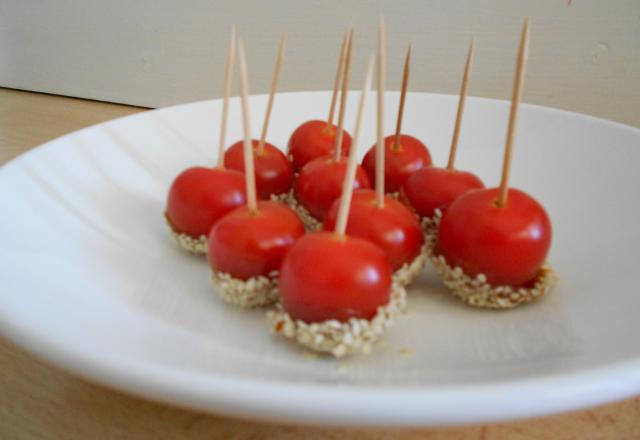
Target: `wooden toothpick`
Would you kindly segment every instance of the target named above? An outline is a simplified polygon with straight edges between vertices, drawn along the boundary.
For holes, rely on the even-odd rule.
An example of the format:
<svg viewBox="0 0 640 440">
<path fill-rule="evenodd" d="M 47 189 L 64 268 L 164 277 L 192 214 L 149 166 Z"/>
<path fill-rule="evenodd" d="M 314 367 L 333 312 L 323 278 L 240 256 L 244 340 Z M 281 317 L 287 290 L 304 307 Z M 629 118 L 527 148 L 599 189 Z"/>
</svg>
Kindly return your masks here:
<svg viewBox="0 0 640 440">
<path fill-rule="evenodd" d="M 396 124 L 396 130 L 392 149 L 396 151 L 398 150 L 400 143 L 401 128 L 402 124 L 405 101 L 409 77 L 410 66 L 411 48 L 411 44 L 409 44 L 406 55 L 403 71 L 403 75 L 400 99 Z"/>
<path fill-rule="evenodd" d="M 224 160 L 226 136 L 226 131 L 228 116 L 228 103 L 232 82 L 236 35 L 235 32 L 235 25 L 231 25 L 230 37 L 227 54 L 223 90 L 223 103 L 221 120 L 217 166 L 219 168 L 224 168 Z"/>
<path fill-rule="evenodd" d="M 343 183 L 343 185 L 335 231 L 338 236 L 344 236 L 346 232 L 347 221 L 350 208 L 357 163 L 357 153 L 356 153 L 360 135 L 364 109 L 371 84 L 373 68 L 373 56 L 370 56 L 367 71 L 359 103 L 353 139 L 347 165 L 347 169 Z"/>
<path fill-rule="evenodd" d="M 253 149 L 252 145 L 249 115 L 249 106 L 248 97 L 249 93 L 248 86 L 246 58 L 242 39 L 240 39 L 238 48 L 239 52 L 239 67 L 242 113 L 242 118 L 244 137 L 244 147 L 243 151 L 244 157 L 246 193 L 247 199 L 247 206 L 250 212 L 254 213 L 257 212 L 257 204 Z"/>
<path fill-rule="evenodd" d="M 287 34 L 286 31 L 283 35 L 279 48 L 272 80 L 270 92 L 260 138 L 257 150 L 257 154 L 259 155 L 263 153 L 265 143 L 272 109 L 278 81 L 280 76 L 281 69 L 283 62 L 285 49 L 287 38 Z"/>
<path fill-rule="evenodd" d="M 523 25 L 516 68 L 509 119 L 503 162 L 502 175 L 500 185 L 500 193 L 497 202 L 497 206 L 501 207 L 506 205 L 508 196 L 508 185 L 513 145 L 518 114 L 518 110 L 522 92 L 528 52 L 529 36 L 529 19 L 526 18 Z"/>
<path fill-rule="evenodd" d="M 353 30 L 350 29 L 348 38 L 344 69 L 343 73 L 338 120 L 338 124 L 334 146 L 335 152 L 335 160 L 338 161 L 341 159 L 341 154 L 344 126 L 344 118 L 346 105 L 350 71 L 352 52 Z"/>
<path fill-rule="evenodd" d="M 454 169 L 456 155 L 460 130 L 469 81 L 472 65 L 472 60 L 474 49 L 474 40 L 472 39 L 468 50 L 462 82 L 459 99 L 453 135 L 448 160 L 447 169 L 452 170 Z"/>
<path fill-rule="evenodd" d="M 376 195 L 376 204 L 379 208 L 384 206 L 384 197 L 385 193 L 384 182 L 385 184 L 384 171 L 385 167 L 384 128 L 383 122 L 384 116 L 384 99 L 385 77 L 386 54 L 385 51 L 385 36 L 384 17 L 380 15 L 378 39 L 377 64 L 377 130 L 376 134 L 377 138 L 376 149 L 375 183 Z"/>
<path fill-rule="evenodd" d="M 337 102 L 338 90 L 340 86 L 340 81 L 342 77 L 343 68 L 346 56 L 347 48 L 347 42 L 349 38 L 352 28 L 350 28 L 345 31 L 340 50 L 337 68 L 332 95 L 329 113 L 326 126 L 327 130 L 330 129 L 333 124 L 334 117 L 336 104 Z"/>
</svg>

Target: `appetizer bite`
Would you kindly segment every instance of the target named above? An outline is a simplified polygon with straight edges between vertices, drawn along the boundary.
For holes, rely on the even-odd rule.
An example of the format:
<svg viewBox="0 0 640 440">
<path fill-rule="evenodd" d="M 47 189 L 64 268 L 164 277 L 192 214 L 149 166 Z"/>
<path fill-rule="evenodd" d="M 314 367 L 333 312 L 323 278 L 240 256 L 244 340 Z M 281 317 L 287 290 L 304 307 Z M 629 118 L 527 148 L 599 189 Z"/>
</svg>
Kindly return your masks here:
<svg viewBox="0 0 640 440">
<path fill-rule="evenodd" d="M 208 242 L 208 256 L 212 273 L 211 277 L 214 288 L 226 302 L 243 307 L 256 307 L 270 304 L 278 300 L 278 270 L 286 253 L 294 242 L 304 234 L 304 227 L 297 215 L 285 205 L 274 201 L 257 201 L 253 154 L 250 131 L 249 114 L 247 70 L 243 44 L 241 39 L 239 45 L 239 65 L 244 141 L 244 158 L 247 201 L 246 206 L 240 207 L 232 211 L 219 220 L 210 232 Z"/>
<path fill-rule="evenodd" d="M 483 183 L 474 173 L 458 170 L 454 167 L 459 136 L 471 69 L 474 46 L 473 39 L 470 44 L 465 65 L 453 134 L 446 168 L 431 166 L 420 169 L 409 175 L 402 186 L 400 198 L 408 203 L 423 220 L 425 227 L 431 227 L 436 211 L 444 212 L 453 201 L 463 194 L 471 190 L 485 188 Z"/>
<path fill-rule="evenodd" d="M 341 139 L 342 155 L 348 155 L 352 137 L 344 130 L 333 124 L 338 91 L 347 55 L 347 47 L 352 37 L 352 28 L 346 32 L 342 42 L 330 106 L 329 115 L 326 121 L 320 120 L 311 120 L 303 123 L 293 132 L 288 143 L 288 154 L 295 170 L 297 172 L 307 163 L 316 158 L 334 153 L 337 138 Z M 342 95 L 340 99 L 347 99 Z M 343 86 L 343 95 L 345 90 Z"/>
<path fill-rule="evenodd" d="M 333 202 L 340 197 L 345 174 L 347 170 L 347 161 L 342 152 L 342 136 L 338 135 L 335 139 L 334 153 L 315 158 L 303 166 L 294 184 L 294 190 L 288 200 L 289 205 L 301 218 L 309 230 L 319 230 Z M 342 88 L 338 120 L 338 134 L 343 133 L 344 119 L 351 61 L 352 45 L 352 32 L 348 36 L 342 82 Z M 353 189 L 370 188 L 370 182 L 364 169 L 357 166 Z"/>
<path fill-rule="evenodd" d="M 272 331 L 296 340 L 301 344 L 316 351 L 330 353 L 336 357 L 359 352 L 369 352 L 373 344 L 404 308 L 405 290 L 392 280 L 392 270 L 385 252 L 370 241 L 346 235 L 346 226 L 356 168 L 356 149 L 362 121 L 363 111 L 371 81 L 372 65 L 370 60 L 364 87 L 361 95 L 354 133 L 354 144 L 348 160 L 348 169 L 344 179 L 339 216 L 334 232 L 317 232 L 302 237 L 291 247 L 282 264 L 280 274 L 281 304 L 277 310 L 268 313 L 268 322 Z"/>
<path fill-rule="evenodd" d="M 386 191 L 396 196 L 401 186 L 410 174 L 431 164 L 431 156 L 427 147 L 419 139 L 401 132 L 405 101 L 408 83 L 410 67 L 411 45 L 409 45 L 405 59 L 401 92 L 397 118 L 395 134 L 388 136 L 384 139 L 385 167 L 385 185 Z M 371 179 L 375 179 L 376 167 L 376 147 L 374 144 L 363 158 L 362 165 Z"/>
<path fill-rule="evenodd" d="M 282 39 L 279 49 L 269 97 L 266 110 L 260 140 L 252 140 L 255 163 L 256 182 L 258 198 L 264 200 L 272 198 L 281 199 L 290 191 L 293 181 L 293 166 L 284 153 L 272 144 L 266 142 L 266 138 L 276 90 L 283 60 L 286 41 L 286 33 Z M 226 168 L 244 172 L 244 166 L 243 139 L 230 146 L 225 154 L 224 163 Z"/>
<path fill-rule="evenodd" d="M 366 239 L 377 245 L 387 254 L 397 281 L 403 285 L 408 285 L 418 275 L 426 260 L 426 251 L 423 247 L 424 243 L 424 235 L 418 218 L 401 202 L 385 194 L 384 161 L 384 129 L 383 124 L 384 110 L 385 46 L 384 24 L 381 18 L 379 29 L 379 35 L 377 57 L 377 132 L 375 190 L 361 189 L 354 191 L 347 221 L 346 231 L 347 235 Z M 323 225 L 325 231 L 332 231 L 336 228 L 341 199 L 337 199 L 333 204 Z"/>
<path fill-rule="evenodd" d="M 491 308 L 510 308 L 543 296 L 555 284 L 555 276 L 551 268 L 544 264 L 551 242 L 552 231 L 549 217 L 540 203 L 522 191 L 508 188 L 509 174 L 518 108 L 521 95 L 529 37 L 529 27 L 527 19 L 523 28 L 518 56 L 500 187 L 467 192 L 452 203 L 440 219 L 436 217 L 437 235 L 429 234 L 427 239 L 433 253 L 432 260 L 441 278 L 454 294 L 470 305 Z"/>
<path fill-rule="evenodd" d="M 231 86 L 235 40 L 235 28 L 232 26 L 226 62 L 223 103 L 217 168 L 210 168 L 198 166 L 186 169 L 177 176 L 171 185 L 168 196 L 165 218 L 170 228 L 171 235 L 181 248 L 195 254 L 205 254 L 207 250 L 207 236 L 212 227 L 222 216 L 246 202 L 245 185 L 242 173 L 224 167 L 224 149 L 227 120 L 229 95 Z"/>
</svg>

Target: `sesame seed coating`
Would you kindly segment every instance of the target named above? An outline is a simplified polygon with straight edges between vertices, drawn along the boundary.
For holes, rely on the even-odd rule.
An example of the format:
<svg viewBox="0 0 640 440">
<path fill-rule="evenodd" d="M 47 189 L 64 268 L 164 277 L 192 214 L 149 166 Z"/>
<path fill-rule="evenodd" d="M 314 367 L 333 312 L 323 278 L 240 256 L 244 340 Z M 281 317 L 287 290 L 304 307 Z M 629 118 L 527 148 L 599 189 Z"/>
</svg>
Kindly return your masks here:
<svg viewBox="0 0 640 440">
<path fill-rule="evenodd" d="M 309 323 L 299 320 L 295 320 L 278 305 L 275 310 L 267 312 L 267 319 L 269 327 L 272 333 L 278 333 L 295 340 L 299 343 L 315 351 L 330 354 L 337 358 L 356 353 L 369 353 L 375 341 L 383 334 L 385 329 L 393 326 L 398 316 L 406 310 L 406 291 L 400 284 L 393 282 L 389 304 L 379 307 L 376 314 L 370 320 L 353 318 L 346 322 L 331 320 L 315 323 Z"/>
<path fill-rule="evenodd" d="M 169 227 L 170 235 L 173 241 L 177 243 L 179 247 L 186 251 L 196 255 L 207 255 L 207 238 L 204 234 L 198 237 L 193 237 L 183 233 L 176 232 L 170 222 L 166 215 L 164 217 L 166 222 Z"/>
<path fill-rule="evenodd" d="M 292 189 L 289 193 L 278 195 L 272 195 L 271 200 L 284 202 L 297 214 L 303 223 L 307 231 L 319 231 L 322 227 L 322 223 L 310 214 L 310 212 L 299 203 L 295 197 Z"/>
<path fill-rule="evenodd" d="M 279 280 L 277 271 L 273 271 L 267 276 L 252 277 L 247 280 L 241 280 L 233 277 L 227 273 L 211 273 L 211 281 L 214 288 L 225 302 L 244 308 L 252 308 L 270 305 L 276 302 L 279 298 Z"/>
<path fill-rule="evenodd" d="M 411 261 L 406 263 L 392 274 L 394 281 L 404 287 L 405 287 L 412 283 L 415 278 L 419 275 L 429 259 L 429 254 L 426 242 L 422 246 L 418 255 Z"/>
</svg>

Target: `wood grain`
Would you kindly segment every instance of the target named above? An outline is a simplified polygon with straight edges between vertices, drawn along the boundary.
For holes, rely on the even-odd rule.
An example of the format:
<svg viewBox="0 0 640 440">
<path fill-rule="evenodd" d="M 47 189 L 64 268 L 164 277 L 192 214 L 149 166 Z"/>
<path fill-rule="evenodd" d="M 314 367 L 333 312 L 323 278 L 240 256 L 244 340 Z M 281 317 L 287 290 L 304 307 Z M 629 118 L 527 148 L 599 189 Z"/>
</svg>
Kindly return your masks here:
<svg viewBox="0 0 640 440">
<path fill-rule="evenodd" d="M 183 439 L 192 440 L 222 438 L 247 439 L 340 439 L 398 439 L 402 440 L 425 439 L 448 440 L 595 439 L 630 440 L 640 438 L 640 397 L 590 410 L 526 421 L 456 428 L 396 430 L 389 429 L 359 430 L 312 428 L 276 425 L 226 418 L 178 409 L 122 394 L 85 382 L 35 359 L 4 339 L 0 338 L 0 439 L 88 439 L 99 440 L 122 439 Z M 61 97 L 0 89 L 0 164 L 54 137 L 102 121 L 139 112 L 143 109 Z"/>
<path fill-rule="evenodd" d="M 37 145 L 75 130 L 111 119 L 140 112 L 142 108 L 98 102 L 8 89 L 0 89 L 0 164 L 5 162 Z"/>
</svg>

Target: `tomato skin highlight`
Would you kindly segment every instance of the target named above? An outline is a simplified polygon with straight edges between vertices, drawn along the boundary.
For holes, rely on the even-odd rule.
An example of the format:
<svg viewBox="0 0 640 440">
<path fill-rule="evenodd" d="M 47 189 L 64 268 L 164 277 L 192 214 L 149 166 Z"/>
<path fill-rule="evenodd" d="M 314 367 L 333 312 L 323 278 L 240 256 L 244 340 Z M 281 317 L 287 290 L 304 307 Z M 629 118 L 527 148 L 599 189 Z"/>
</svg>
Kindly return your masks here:
<svg viewBox="0 0 640 440">
<path fill-rule="evenodd" d="M 321 221 L 324 220 L 333 202 L 341 196 L 343 183 L 347 168 L 347 159 L 336 162 L 331 155 L 315 159 L 304 166 L 294 184 L 294 194 L 297 200 L 310 212 L 312 216 Z M 370 181 L 362 167 L 357 166 L 353 189 L 371 188 Z"/>
<path fill-rule="evenodd" d="M 292 134 L 289 140 L 287 150 L 291 158 L 294 170 L 296 172 L 300 170 L 309 162 L 319 157 L 327 155 L 334 154 L 334 149 L 337 129 L 336 125 L 331 125 L 327 130 L 327 122 L 320 120 L 310 120 L 300 125 Z M 343 130 L 343 138 L 341 151 L 341 155 L 345 157 L 348 156 L 352 140 L 350 134 L 345 130 Z"/>
<path fill-rule="evenodd" d="M 411 174 L 405 181 L 401 190 L 401 197 L 409 203 L 420 217 L 434 217 L 436 208 L 444 213 L 448 206 L 457 198 L 469 191 L 484 188 L 483 182 L 474 174 L 469 172 L 437 167 L 425 167 Z"/>
<path fill-rule="evenodd" d="M 442 217 L 440 224 L 438 243 L 438 252 L 444 256 L 450 266 L 459 266 L 467 274 L 473 277 L 481 273 L 485 275 L 489 284 L 494 285 L 523 286 L 533 281 L 544 262 L 551 244 L 552 232 L 551 222 L 544 208 L 533 198 L 520 190 L 509 188 L 507 204 L 500 208 L 496 204 L 499 194 L 499 187 L 481 190 L 471 191 L 461 196 L 452 203 Z"/>
<path fill-rule="evenodd" d="M 278 270 L 285 254 L 294 242 L 304 234 L 304 226 L 295 213 L 281 203 L 269 201 L 259 201 L 257 213 L 251 213 L 246 206 L 240 207 L 223 217 L 212 229 L 208 239 L 208 251 L 209 263 L 212 271 L 227 273 L 236 279 L 246 280 L 252 277 L 267 276 L 273 271 Z"/>
<path fill-rule="evenodd" d="M 181 172 L 174 180 L 169 190 L 167 202 L 166 215 L 174 231 L 188 235 L 195 238 L 208 234 L 213 225 L 224 215 L 234 209 L 246 203 L 244 175 L 234 170 L 200 167 L 192 167 Z"/>
<path fill-rule="evenodd" d="M 302 237 L 291 247 L 282 264 L 280 272 L 280 283 L 282 304 L 286 312 L 294 319 L 299 319 L 306 322 L 320 322 L 333 319 L 344 322 L 351 318 L 370 319 L 376 314 L 378 307 L 386 304 L 390 301 L 391 279 L 392 271 L 385 253 L 377 246 L 366 240 L 349 236 L 341 237 L 329 232 L 318 232 Z"/>
<path fill-rule="evenodd" d="M 423 230 L 416 216 L 405 205 L 389 196 L 385 196 L 384 206 L 380 207 L 375 204 L 376 196 L 375 191 L 367 189 L 354 190 L 346 230 L 347 235 L 366 239 L 379 246 L 387 255 L 393 270 L 397 270 L 405 264 L 410 262 L 420 254 L 421 247 L 424 242 Z M 340 199 L 336 199 L 332 206 L 323 225 L 325 231 L 333 231 L 337 221 Z"/>
<path fill-rule="evenodd" d="M 385 162 L 385 192 L 395 192 L 399 191 L 402 185 L 409 175 L 418 170 L 431 165 L 432 162 L 430 153 L 427 147 L 421 141 L 414 137 L 409 135 L 401 134 L 399 146 L 398 150 L 393 149 L 395 135 L 386 136 L 384 140 Z M 369 150 L 363 159 L 362 164 L 372 182 L 375 182 L 375 153 L 376 145 L 374 144 Z"/>
<path fill-rule="evenodd" d="M 260 200 L 268 200 L 272 194 L 276 195 L 286 193 L 291 189 L 293 182 L 293 167 L 291 163 L 283 152 L 273 145 L 265 142 L 263 152 L 258 154 L 257 149 L 260 140 L 252 140 L 254 152 L 254 161 L 257 193 Z M 224 167 L 235 170 L 244 173 L 244 154 L 243 141 L 238 141 L 226 150 L 224 158 Z"/>
</svg>

